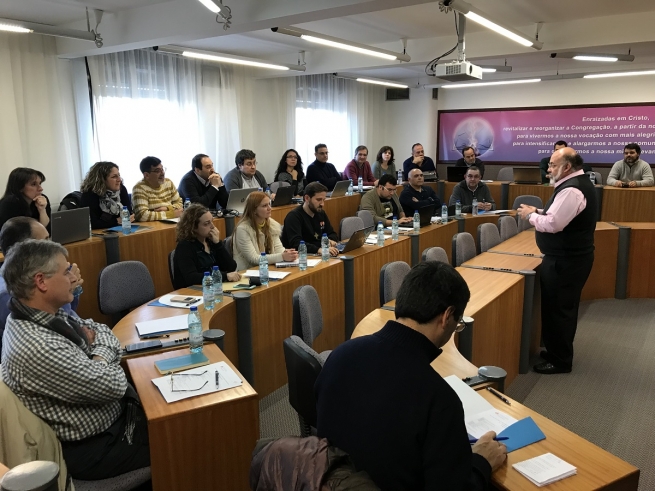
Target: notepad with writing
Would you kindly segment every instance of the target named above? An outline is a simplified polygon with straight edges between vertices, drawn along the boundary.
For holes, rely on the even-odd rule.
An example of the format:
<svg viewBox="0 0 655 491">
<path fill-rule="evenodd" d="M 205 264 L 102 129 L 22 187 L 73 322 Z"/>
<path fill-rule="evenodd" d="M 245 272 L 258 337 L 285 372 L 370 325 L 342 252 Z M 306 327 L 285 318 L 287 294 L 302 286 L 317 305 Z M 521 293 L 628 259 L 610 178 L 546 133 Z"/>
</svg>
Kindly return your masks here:
<svg viewBox="0 0 655 491">
<path fill-rule="evenodd" d="M 202 353 L 192 353 L 189 354 L 157 361 L 155 365 L 160 374 L 164 375 L 170 372 L 176 372 L 210 364 L 208 358 Z"/>
<path fill-rule="evenodd" d="M 534 484 L 540 487 L 544 486 L 573 475 L 577 473 L 576 467 L 562 460 L 550 453 L 547 453 L 512 465 L 515 469 Z"/>
</svg>

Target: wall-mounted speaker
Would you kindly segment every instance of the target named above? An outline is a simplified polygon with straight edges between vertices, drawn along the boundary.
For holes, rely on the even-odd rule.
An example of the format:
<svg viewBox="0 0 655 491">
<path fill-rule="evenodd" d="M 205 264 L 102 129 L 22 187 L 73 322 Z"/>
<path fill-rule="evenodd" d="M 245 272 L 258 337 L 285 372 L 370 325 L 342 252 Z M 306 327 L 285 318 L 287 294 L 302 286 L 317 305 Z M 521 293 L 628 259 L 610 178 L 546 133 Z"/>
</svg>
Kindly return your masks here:
<svg viewBox="0 0 655 491">
<path fill-rule="evenodd" d="M 397 88 L 386 88 L 386 101 L 405 100 L 409 100 L 410 96 L 410 88 L 403 89 Z"/>
</svg>

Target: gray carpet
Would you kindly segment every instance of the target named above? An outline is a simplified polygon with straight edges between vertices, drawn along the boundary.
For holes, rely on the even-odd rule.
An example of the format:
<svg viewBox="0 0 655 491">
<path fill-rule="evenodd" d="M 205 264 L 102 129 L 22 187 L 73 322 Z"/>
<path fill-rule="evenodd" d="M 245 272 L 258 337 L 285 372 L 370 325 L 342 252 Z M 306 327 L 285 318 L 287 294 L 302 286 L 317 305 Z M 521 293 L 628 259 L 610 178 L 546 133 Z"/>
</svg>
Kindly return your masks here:
<svg viewBox="0 0 655 491">
<path fill-rule="evenodd" d="M 511 397 L 641 469 L 639 491 L 655 491 L 655 437 L 651 434 L 655 424 L 655 300 L 647 299 L 627 300 L 599 300 L 582 303 L 575 345 L 574 371 L 569 374 L 545 376 L 532 372 L 518 377 L 506 391 Z M 260 433 L 262 438 L 299 435 L 298 417 L 288 403 L 288 393 L 286 385 L 260 401 Z"/>
</svg>

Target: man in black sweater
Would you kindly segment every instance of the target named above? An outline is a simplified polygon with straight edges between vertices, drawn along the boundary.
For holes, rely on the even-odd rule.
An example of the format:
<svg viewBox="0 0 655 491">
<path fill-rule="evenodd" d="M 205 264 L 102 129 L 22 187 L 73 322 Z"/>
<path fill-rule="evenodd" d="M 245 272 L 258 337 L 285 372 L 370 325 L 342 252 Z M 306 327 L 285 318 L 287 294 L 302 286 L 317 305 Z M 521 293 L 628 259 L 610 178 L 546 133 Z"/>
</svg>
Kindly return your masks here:
<svg viewBox="0 0 655 491">
<path fill-rule="evenodd" d="M 303 205 L 299 206 L 287 214 L 284 221 L 284 225 L 281 239 L 284 246 L 298 250 L 301 240 L 305 241 L 308 253 L 318 253 L 321 249 L 321 240 L 324 233 L 328 236 L 330 243 L 330 256 L 338 256 L 336 245 L 338 238 L 331 225 L 328 216 L 323 210 L 323 206 L 327 193 L 327 188 L 319 182 L 312 182 L 304 188 Z"/>
<path fill-rule="evenodd" d="M 178 187 L 178 192 L 184 200 L 188 199 L 193 203 L 199 203 L 211 210 L 215 210 L 217 202 L 222 208 L 226 208 L 229 194 L 224 185 L 221 176 L 214 171 L 213 162 L 206 154 L 198 154 L 192 158 L 192 170 L 183 176 Z"/>
<path fill-rule="evenodd" d="M 331 163 L 327 162 L 328 158 L 328 147 L 324 144 L 320 143 L 315 146 L 315 161 L 308 166 L 306 178 L 308 183 L 314 182 L 318 182 L 324 185 L 329 191 L 333 190 L 337 182 L 343 180 L 341 175 Z"/>
<path fill-rule="evenodd" d="M 413 215 L 415 211 L 423 207 L 431 205 L 435 205 L 435 213 L 437 210 L 440 214 L 441 202 L 432 188 L 424 185 L 423 171 L 417 168 L 411 170 L 408 176 L 409 186 L 404 186 L 399 198 L 401 204 L 405 215 L 409 217 Z"/>
<path fill-rule="evenodd" d="M 318 435 L 349 454 L 358 470 L 366 471 L 382 490 L 483 490 L 489 488 L 491 472 L 502 465 L 506 457 L 506 446 L 493 440 L 495 433 L 489 431 L 471 448 L 465 426 L 462 403 L 454 391 L 430 365 L 453 334 L 463 329 L 461 318 L 470 296 L 469 289 L 461 275 L 447 263 L 427 261 L 419 264 L 408 273 L 397 294 L 395 311 L 396 321 L 389 321 L 378 333 L 350 340 L 336 348 L 327 360 L 315 384 Z"/>
<path fill-rule="evenodd" d="M 474 148 L 470 146 L 462 148 L 462 153 L 463 157 L 457 160 L 455 165 L 458 166 L 468 166 L 466 167 L 476 166 L 480 171 L 482 178 L 484 175 L 484 164 L 477 156 Z"/>
</svg>

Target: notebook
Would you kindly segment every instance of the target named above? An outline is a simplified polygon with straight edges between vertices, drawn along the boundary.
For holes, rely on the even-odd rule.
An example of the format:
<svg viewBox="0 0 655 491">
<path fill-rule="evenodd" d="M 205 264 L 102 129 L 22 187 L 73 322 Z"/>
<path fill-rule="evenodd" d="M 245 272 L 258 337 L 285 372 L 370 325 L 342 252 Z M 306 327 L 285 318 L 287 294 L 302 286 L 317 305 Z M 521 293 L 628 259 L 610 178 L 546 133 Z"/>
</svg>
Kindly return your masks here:
<svg viewBox="0 0 655 491">
<path fill-rule="evenodd" d="M 330 197 L 336 197 L 345 196 L 348 190 L 350 182 L 349 180 L 344 180 L 346 181 L 341 181 L 337 182 L 332 192 L 328 193 L 329 198 Z"/>
<path fill-rule="evenodd" d="M 176 372 L 201 366 L 208 365 L 210 360 L 202 353 L 192 353 L 189 354 L 157 361 L 154 365 L 160 374 L 164 375 L 171 372 Z"/>
<path fill-rule="evenodd" d="M 89 208 L 85 207 L 69 210 L 52 212 L 51 217 L 51 240 L 63 244 L 89 239 L 91 235 Z"/>
</svg>

